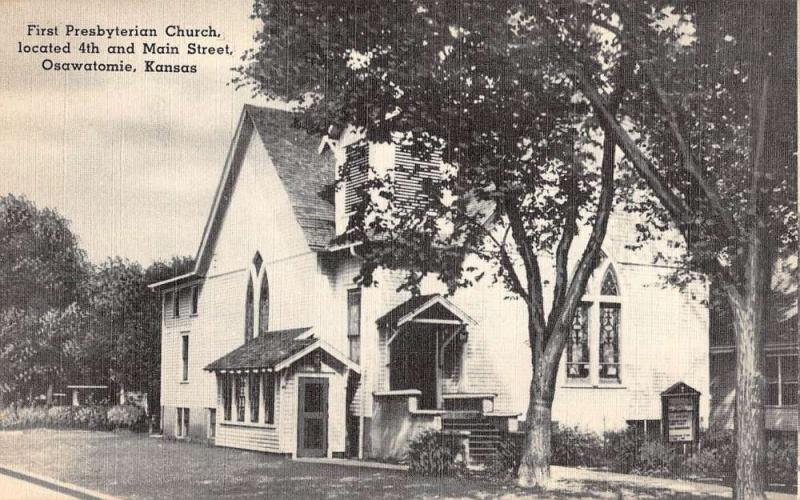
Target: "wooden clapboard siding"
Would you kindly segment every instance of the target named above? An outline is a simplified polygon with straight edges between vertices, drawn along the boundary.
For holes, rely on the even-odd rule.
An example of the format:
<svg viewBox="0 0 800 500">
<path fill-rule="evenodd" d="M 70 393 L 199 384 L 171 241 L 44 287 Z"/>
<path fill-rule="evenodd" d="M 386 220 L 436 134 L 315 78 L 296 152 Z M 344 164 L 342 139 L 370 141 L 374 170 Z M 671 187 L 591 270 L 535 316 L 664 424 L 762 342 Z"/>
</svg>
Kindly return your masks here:
<svg viewBox="0 0 800 500">
<path fill-rule="evenodd" d="M 216 381 L 214 375 L 202 369 L 207 365 L 243 343 L 246 287 L 249 266 L 256 251 L 261 253 L 270 283 L 270 301 L 269 328 L 276 329 L 319 325 L 324 323 L 333 291 L 327 279 L 320 274 L 317 254 L 312 252 L 294 215 L 292 205 L 268 154 L 258 136 L 254 136 L 247 148 L 223 221 L 211 250 L 211 260 L 208 272 L 202 283 L 197 317 L 189 317 L 191 297 L 187 288 L 182 297 L 180 319 L 170 320 L 172 304 L 165 304 L 165 318 L 162 335 L 161 405 L 176 407 L 216 407 Z M 182 334 L 189 334 L 189 380 L 185 384 L 180 381 L 181 364 L 180 338 Z"/>
<path fill-rule="evenodd" d="M 278 453 L 282 452 L 279 440 L 279 433 L 277 428 L 270 428 L 251 426 L 236 425 L 235 423 L 230 423 L 220 422 L 217 427 L 217 432 L 215 443 L 218 446 L 230 447 L 249 450 L 267 452 Z"/>
</svg>

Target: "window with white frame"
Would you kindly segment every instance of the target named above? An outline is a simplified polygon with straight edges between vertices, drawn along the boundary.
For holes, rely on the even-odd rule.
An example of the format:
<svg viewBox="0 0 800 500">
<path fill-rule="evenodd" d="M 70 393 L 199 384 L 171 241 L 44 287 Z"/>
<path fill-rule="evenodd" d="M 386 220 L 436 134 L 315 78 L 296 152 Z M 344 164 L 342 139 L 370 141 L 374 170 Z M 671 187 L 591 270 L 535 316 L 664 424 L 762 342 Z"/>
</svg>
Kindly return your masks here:
<svg viewBox="0 0 800 500">
<path fill-rule="evenodd" d="M 179 438 L 184 438 L 188 436 L 189 431 L 189 427 L 190 417 L 189 408 L 177 408 L 177 416 L 176 429 L 175 436 Z"/>
<path fill-rule="evenodd" d="M 208 419 L 207 438 L 211 439 L 215 438 L 216 434 L 216 408 L 208 408 Z"/>
<path fill-rule="evenodd" d="M 566 376 L 568 381 L 596 384 L 619 383 L 621 378 L 620 328 L 622 304 L 618 279 L 613 267 L 610 263 L 600 267 L 601 272 L 594 276 L 588 285 L 586 293 L 575 313 L 572 326 L 565 349 L 566 361 Z"/>
<path fill-rule="evenodd" d="M 246 404 L 246 375 L 236 375 L 235 386 L 236 420 L 239 422 L 245 422 Z"/>
<path fill-rule="evenodd" d="M 255 423 L 259 422 L 260 401 L 261 391 L 261 374 L 257 373 L 250 373 L 248 379 L 250 414 L 250 422 Z"/>
<path fill-rule="evenodd" d="M 798 354 L 788 353 L 786 354 L 768 354 L 766 370 L 768 387 L 767 385 L 766 405 L 770 406 L 787 407 L 793 407 L 797 405 L 798 391 Z"/>
<path fill-rule="evenodd" d="M 179 318 L 180 316 L 180 290 L 176 290 L 173 294 L 173 317 L 175 318 Z"/>
<path fill-rule="evenodd" d="M 359 363 L 360 359 L 361 323 L 361 290 L 359 288 L 348 290 L 347 297 L 347 303 L 348 325 L 347 333 L 349 348 L 349 356 L 352 361 Z"/>
<path fill-rule="evenodd" d="M 166 323 L 168 316 L 168 312 L 172 307 L 173 296 L 173 292 L 165 292 L 163 298 L 164 296 L 163 303 L 163 319 Z"/>
<path fill-rule="evenodd" d="M 199 295 L 199 286 L 193 286 L 191 289 L 191 315 L 198 315 Z"/>
<path fill-rule="evenodd" d="M 263 373 L 253 373 L 244 374 L 222 374 L 220 381 L 220 400 L 224 421 L 229 422 L 233 421 L 242 422 L 270 424 L 274 424 L 276 400 L 276 377 L 273 372 Z M 263 411 L 263 422 L 261 415 Z"/>
<path fill-rule="evenodd" d="M 576 310 L 566 348 L 566 369 L 567 377 L 571 379 L 586 379 L 589 375 L 589 337 L 588 320 L 589 304 L 581 303 Z"/>
<path fill-rule="evenodd" d="M 222 394 L 223 418 L 226 422 L 232 420 L 232 397 L 233 383 L 232 376 L 223 373 L 222 378 L 222 386 L 221 390 Z"/>
<path fill-rule="evenodd" d="M 251 262 L 246 288 L 245 309 L 245 342 L 249 341 L 260 334 L 268 331 L 270 301 L 269 286 L 263 259 L 258 251 L 256 252 Z"/>
<path fill-rule="evenodd" d="M 264 382 L 263 386 L 264 396 L 264 403 L 265 423 L 270 424 L 274 424 L 275 408 L 275 384 L 276 378 L 274 372 L 264 373 Z"/>
<path fill-rule="evenodd" d="M 182 363 L 182 374 L 181 381 L 185 382 L 188 381 L 189 369 L 189 335 L 182 335 L 181 349 Z"/>
</svg>

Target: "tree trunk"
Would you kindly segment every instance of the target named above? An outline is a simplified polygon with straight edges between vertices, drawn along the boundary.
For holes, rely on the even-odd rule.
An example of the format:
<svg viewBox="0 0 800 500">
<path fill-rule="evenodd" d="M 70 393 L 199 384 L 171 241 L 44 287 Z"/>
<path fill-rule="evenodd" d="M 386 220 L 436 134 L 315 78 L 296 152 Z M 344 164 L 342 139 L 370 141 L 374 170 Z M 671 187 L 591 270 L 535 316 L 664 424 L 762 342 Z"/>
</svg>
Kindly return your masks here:
<svg viewBox="0 0 800 500">
<path fill-rule="evenodd" d="M 764 498 L 766 454 L 765 414 L 764 409 L 765 380 L 763 376 L 764 357 L 763 342 L 759 326 L 754 321 L 754 312 L 750 307 L 734 311 L 734 322 L 737 356 L 736 369 L 735 438 L 737 449 L 735 471 L 734 497 L 743 499 Z"/>
<path fill-rule="evenodd" d="M 524 451 L 520 464 L 518 475 L 517 484 L 522 487 L 547 487 L 550 480 L 551 438 L 551 410 L 552 402 L 539 399 L 542 392 L 535 388 L 536 383 L 531 382 L 531 400 L 527 414 L 527 430 L 524 443 Z"/>
</svg>

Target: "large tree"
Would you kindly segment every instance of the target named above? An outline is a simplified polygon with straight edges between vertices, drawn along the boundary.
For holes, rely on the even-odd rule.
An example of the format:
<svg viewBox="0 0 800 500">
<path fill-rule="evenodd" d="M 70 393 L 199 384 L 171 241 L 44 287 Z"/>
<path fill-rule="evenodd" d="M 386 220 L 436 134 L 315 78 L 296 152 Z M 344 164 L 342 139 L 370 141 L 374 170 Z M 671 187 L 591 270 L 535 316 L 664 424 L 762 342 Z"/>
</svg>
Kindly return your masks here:
<svg viewBox="0 0 800 500">
<path fill-rule="evenodd" d="M 240 70 L 238 82 L 272 98 L 301 102 L 298 126 L 324 134 L 330 126 L 359 128 L 371 142 L 392 142 L 414 149 L 423 159 L 434 150 L 453 168 L 427 184 L 414 205 L 398 203 L 384 179 L 376 178 L 370 186 L 379 194 L 366 204 L 347 238 L 360 238 L 365 259 L 360 279 L 370 285 L 377 267 L 406 271 L 405 288 L 416 291 L 425 275 L 434 274 L 452 289 L 479 281 L 485 269 L 524 302 L 528 315 L 527 328 L 532 360 L 525 451 L 519 473 L 520 485 L 545 484 L 549 478 L 551 412 L 557 369 L 580 300 L 599 259 L 614 199 L 615 142 L 588 113 L 588 103 L 563 69 L 546 40 L 531 40 L 525 12 L 518 2 L 408 1 L 351 1 L 347 2 L 258 0 L 253 13 L 264 23 L 256 38 L 258 44 Z M 602 102 L 611 112 L 620 105 L 630 68 L 623 60 L 608 84 L 612 94 Z M 553 275 L 552 300 L 545 304 L 547 270 Z M 602 48 L 599 36 L 584 48 L 592 56 Z M 470 256 L 483 260 L 483 266 L 471 265 Z M 579 227 L 585 227 L 584 239 L 578 237 Z"/>
<path fill-rule="evenodd" d="M 52 308 L 62 309 L 74 302 L 81 302 L 84 297 L 83 287 L 89 268 L 85 253 L 80 247 L 68 221 L 53 209 L 48 208 L 40 209 L 31 201 L 26 198 L 9 194 L 0 198 L 0 308 L 14 307 L 42 311 Z"/>
<path fill-rule="evenodd" d="M 52 395 L 53 384 L 65 381 L 77 368 L 74 362 L 77 348 L 76 337 L 80 334 L 85 318 L 81 305 L 86 303 L 85 284 L 90 267 L 67 220 L 51 208 L 40 209 L 30 200 L 10 194 L 0 198 L 0 367 L 0 401 L 31 396 L 34 392 L 47 391 L 48 397 Z"/>
<path fill-rule="evenodd" d="M 151 405 L 157 404 L 160 385 L 161 320 L 162 316 L 160 296 L 151 292 L 146 285 L 182 274 L 193 266 L 193 259 L 186 257 L 174 257 L 168 261 L 159 261 L 144 269 L 138 263 L 117 257 L 108 259 L 95 268 L 89 281 L 90 296 L 89 305 L 91 320 L 82 339 L 82 349 L 84 374 L 91 379 L 107 381 L 126 390 L 136 390 L 148 393 Z"/>
<path fill-rule="evenodd" d="M 689 243 L 688 265 L 705 273 L 721 287 L 733 313 L 737 357 L 735 422 L 737 449 L 735 494 L 737 498 L 763 498 L 765 485 L 764 376 L 765 306 L 773 265 L 777 256 L 796 253 L 797 141 L 796 62 L 796 3 L 788 1 L 756 2 L 728 1 L 707 2 L 653 1 L 564 2 L 555 0 L 530 4 L 537 37 L 546 38 L 591 104 L 600 119 L 659 203 L 639 207 L 654 221 L 665 217 L 677 225 Z M 623 53 L 634 62 L 637 79 L 628 86 L 628 105 L 623 111 L 608 109 L 606 81 L 614 71 L 614 64 L 600 68 L 583 47 L 592 31 L 603 32 L 611 50 Z"/>
</svg>

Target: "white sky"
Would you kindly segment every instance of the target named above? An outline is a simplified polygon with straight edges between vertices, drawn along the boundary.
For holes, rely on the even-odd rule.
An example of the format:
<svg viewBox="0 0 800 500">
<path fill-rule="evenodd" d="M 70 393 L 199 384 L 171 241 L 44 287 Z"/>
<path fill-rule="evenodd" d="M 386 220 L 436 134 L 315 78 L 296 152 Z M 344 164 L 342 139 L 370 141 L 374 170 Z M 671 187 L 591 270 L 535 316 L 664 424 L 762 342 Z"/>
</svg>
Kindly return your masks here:
<svg viewBox="0 0 800 500">
<path fill-rule="evenodd" d="M 243 103 L 251 101 L 249 90 L 235 91 L 228 83 L 244 49 L 249 48 L 258 25 L 249 18 L 252 0 L 214 1 L 210 0 L 134 1 L 85 0 L 65 2 L 55 0 L 1 1 L 0 7 L 4 28 L 0 34 L 0 193 L 24 194 L 40 207 L 51 206 L 72 221 L 72 228 L 95 263 L 116 254 L 146 264 L 175 254 L 194 256 L 219 176 Z M 55 60 L 115 62 L 122 57 L 137 64 L 137 73 L 71 73 L 41 70 L 41 56 L 18 54 L 17 43 L 65 43 L 67 37 L 26 37 L 27 23 L 46 25 L 107 26 L 147 26 L 159 29 L 159 43 L 184 44 L 192 41 L 231 45 L 235 56 L 152 56 L 86 55 L 77 53 L 78 39 L 72 39 L 72 57 L 56 54 L 49 57 Z M 211 25 L 223 34 L 219 40 L 167 39 L 162 32 L 169 23 L 195 28 Z M 145 73 L 142 61 L 147 58 L 198 65 L 197 74 Z M 139 52 L 143 38 L 116 39 L 125 44 L 134 41 Z"/>
</svg>

